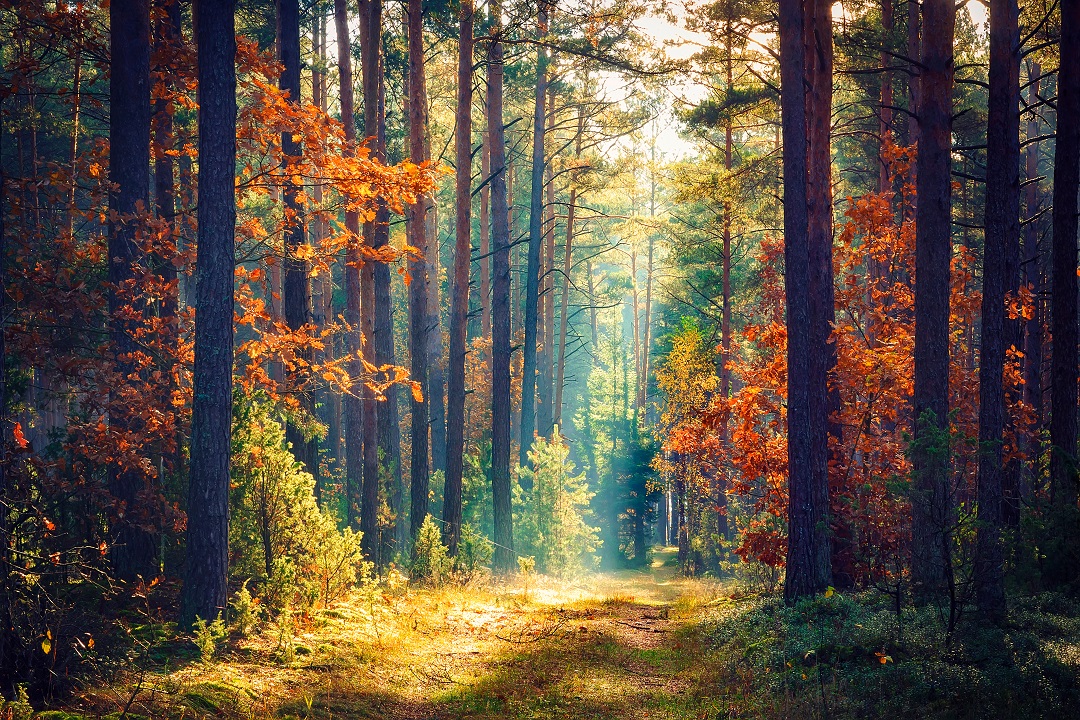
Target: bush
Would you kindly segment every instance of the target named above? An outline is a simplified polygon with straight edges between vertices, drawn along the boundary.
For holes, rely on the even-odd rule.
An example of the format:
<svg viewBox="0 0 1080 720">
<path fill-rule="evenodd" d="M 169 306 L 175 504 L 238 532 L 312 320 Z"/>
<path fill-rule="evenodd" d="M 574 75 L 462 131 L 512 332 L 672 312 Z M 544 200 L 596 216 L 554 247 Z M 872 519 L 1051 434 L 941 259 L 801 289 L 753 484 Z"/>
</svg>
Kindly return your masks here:
<svg viewBox="0 0 1080 720">
<path fill-rule="evenodd" d="M 240 590 L 235 594 L 235 598 L 232 604 L 233 615 L 232 619 L 234 627 L 241 636 L 245 637 L 253 631 L 258 621 L 259 609 L 258 600 L 253 597 L 248 588 L 249 579 L 242 583 Z"/>
<path fill-rule="evenodd" d="M 209 623 L 205 620 L 197 616 L 193 626 L 193 636 L 194 642 L 198 649 L 203 662 L 210 662 L 216 653 L 218 644 L 225 638 L 226 634 L 225 622 L 219 613 L 216 619 Z"/>
<path fill-rule="evenodd" d="M 286 443 L 283 424 L 265 395 L 238 397 L 234 414 L 230 546 L 230 568 L 236 576 L 257 578 L 268 607 L 278 611 L 287 606 L 306 612 L 318 603 L 325 607 L 340 599 L 371 567 L 363 561 L 360 534 L 348 528 L 340 531 L 337 518 L 327 509 L 320 509 L 314 497 L 314 479 L 296 460 Z"/>
<path fill-rule="evenodd" d="M 450 563 L 447 553 L 447 548 L 442 544 L 441 533 L 432 516 L 428 515 L 425 519 L 415 540 L 410 568 L 410 575 L 413 581 L 437 585 L 444 581 L 450 569 Z"/>
<path fill-rule="evenodd" d="M 594 553 L 599 545 L 598 529 L 588 525 L 589 505 L 594 493 L 589 492 L 584 474 L 574 475 L 575 466 L 568 460 L 569 448 L 560 441 L 538 438 L 529 454 L 533 468 L 519 468 L 520 479 L 532 481 L 530 490 L 523 489 L 521 481 L 515 488 L 515 510 L 513 520 L 515 535 L 515 549 L 522 554 L 535 557 L 537 571 L 563 577 L 575 576 L 595 568 L 600 560 Z"/>
<path fill-rule="evenodd" d="M 467 582 L 473 579 L 483 572 L 493 557 L 494 546 L 491 540 L 482 534 L 470 523 L 464 523 L 461 529 L 461 535 L 458 545 L 458 552 L 454 559 L 454 570 L 463 581 Z"/>
</svg>

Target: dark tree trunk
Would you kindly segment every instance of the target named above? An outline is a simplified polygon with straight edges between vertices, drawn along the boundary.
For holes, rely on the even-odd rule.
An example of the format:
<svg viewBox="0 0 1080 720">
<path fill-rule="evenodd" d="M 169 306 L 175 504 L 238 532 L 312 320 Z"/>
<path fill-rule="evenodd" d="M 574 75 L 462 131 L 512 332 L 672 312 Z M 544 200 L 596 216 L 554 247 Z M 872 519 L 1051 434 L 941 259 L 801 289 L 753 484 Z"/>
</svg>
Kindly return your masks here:
<svg viewBox="0 0 1080 720">
<path fill-rule="evenodd" d="M 835 312 L 832 253 L 833 232 L 830 135 L 832 118 L 833 58 L 831 0 L 813 0 L 804 6 L 810 10 L 804 19 L 804 59 L 809 86 L 806 98 L 807 148 L 807 195 L 809 274 L 810 347 L 809 370 L 812 493 L 813 503 L 827 513 L 829 508 L 829 480 L 830 448 L 841 445 L 840 426 L 831 418 L 840 408 L 839 392 L 829 390 L 829 379 L 836 365 L 836 347 L 831 335 Z M 842 540 L 850 536 L 849 529 L 828 524 L 817 530 L 816 542 L 828 549 L 829 560 L 824 572 L 840 587 L 851 587 L 854 583 L 850 546 Z M 833 529 L 837 542 L 830 542 L 829 528 Z"/>
<path fill-rule="evenodd" d="M 362 83 L 364 100 L 364 124 L 366 139 L 373 158 L 381 159 L 379 138 L 382 116 L 380 105 L 382 4 L 380 0 L 361 0 L 359 31 L 361 39 Z M 362 540 L 365 556 L 372 561 L 377 561 L 378 537 L 379 439 L 379 417 L 381 408 L 372 388 L 363 387 L 363 473 L 360 509 Z M 361 303 L 360 326 L 365 339 L 363 354 L 367 362 L 379 365 L 379 336 L 380 323 L 376 277 L 376 263 L 365 259 L 361 271 L 360 299 Z M 375 220 L 364 223 L 364 243 L 372 248 L 379 247 L 386 218 L 384 204 L 377 205 Z"/>
<path fill-rule="evenodd" d="M 199 111 L 198 245 L 193 390 L 194 394 L 191 437 L 191 466 L 187 526 L 187 561 L 181 600 L 181 625 L 188 626 L 198 617 L 209 620 L 225 610 L 227 599 L 230 456 L 232 406 L 234 234 L 235 223 L 236 97 L 234 1 L 201 2 L 197 16 Z"/>
<path fill-rule="evenodd" d="M 1061 5 L 1060 67 L 1058 72 L 1057 129 L 1054 162 L 1053 207 L 1052 283 L 1051 444 L 1051 492 L 1057 540 L 1056 547 L 1048 553 L 1047 578 L 1056 583 L 1075 580 L 1080 563 L 1075 546 L 1077 522 L 1077 497 L 1080 490 L 1076 456 L 1077 434 L 1077 382 L 1078 372 L 1077 339 L 1077 194 L 1080 187 L 1080 63 L 1075 61 L 1080 51 L 1080 0 L 1062 0 Z"/>
<path fill-rule="evenodd" d="M 556 371 L 553 422 L 558 425 L 562 425 L 562 414 L 566 354 L 566 341 L 569 318 L 569 297 L 575 222 L 576 208 L 578 193 L 576 174 L 571 173 L 563 263 L 562 290 L 560 308 L 558 357 Z M 575 143 L 575 161 L 580 160 L 584 127 L 584 110 L 579 105 L 577 128 Z"/>
<path fill-rule="evenodd" d="M 294 221 L 286 221 L 284 232 L 284 270 L 282 300 L 284 318 L 290 330 L 297 331 L 312 322 L 312 304 L 308 262 L 299 258 L 297 252 L 305 241 L 304 213 L 300 203 L 301 188 L 288 181 L 284 187 L 283 196 L 286 215 L 293 215 Z M 288 93 L 290 102 L 299 105 L 301 101 L 300 0 L 278 0 L 278 51 L 283 70 L 279 80 L 279 87 Z M 318 487 L 318 446 L 316 440 L 306 441 L 302 430 L 294 423 L 288 423 L 286 430 L 287 438 L 296 457 L 315 478 Z M 287 130 L 282 133 L 282 150 L 286 163 L 298 163 L 304 150 L 294 139 L 294 133 Z M 285 379 L 291 391 L 297 391 L 305 379 L 299 375 Z M 309 396 L 305 393 L 301 403 L 305 411 L 311 413 L 313 409 Z M 305 351 L 307 362 L 313 362 L 314 358 L 312 351 Z"/>
<path fill-rule="evenodd" d="M 552 405 L 554 392 L 553 353 L 554 319 L 554 271 L 556 216 L 555 191 L 552 167 L 548 164 L 545 170 L 545 193 L 544 214 L 545 220 L 543 258 L 540 269 L 541 277 L 539 301 L 540 305 L 539 329 L 542 334 L 541 351 L 538 355 L 538 391 L 537 430 L 539 435 L 550 439 L 553 431 L 554 417 Z M 548 92 L 546 137 L 553 137 L 555 130 L 555 92 Z"/>
<path fill-rule="evenodd" d="M 1024 369 L 1024 403 L 1031 407 L 1036 422 L 1026 435 L 1025 441 L 1031 475 L 1037 473 L 1043 449 L 1040 434 L 1044 427 L 1043 398 L 1044 323 L 1046 319 L 1044 288 L 1043 255 L 1040 250 L 1038 241 L 1039 165 L 1039 142 L 1033 142 L 1039 131 L 1039 114 L 1032 111 L 1027 126 L 1026 175 L 1025 202 L 1026 221 L 1023 232 L 1024 278 L 1034 298 L 1033 317 L 1025 322 Z M 1004 521 L 1007 527 L 1014 528 L 1019 527 L 1022 498 L 1020 483 L 1015 487 L 1005 487 L 1004 492 Z M 1037 62 L 1029 66 L 1029 106 L 1036 102 L 1040 91 L 1042 70 Z"/>
<path fill-rule="evenodd" d="M 109 197 L 110 220 L 109 227 L 110 334 L 118 373 L 124 379 L 135 370 L 130 355 L 135 349 L 133 324 L 122 319 L 123 308 L 130 307 L 135 292 L 133 266 L 140 261 L 140 251 L 136 242 L 137 229 L 149 210 L 151 106 L 150 68 L 150 0 L 120 0 L 109 7 L 111 49 L 109 178 L 114 187 Z M 110 552 L 114 570 L 119 578 L 131 581 L 140 576 L 150 579 L 157 571 L 155 537 L 142 526 L 156 519 L 145 516 L 140 497 L 149 490 L 148 478 L 134 468 L 109 467 L 109 487 L 117 503 L 116 540 Z M 110 412 L 110 423 L 117 431 L 136 430 L 138 419 L 128 416 L 128 409 L 120 407 L 118 398 Z"/>
<path fill-rule="evenodd" d="M 359 248 L 361 241 L 359 218 L 357 211 L 345 210 L 345 227 L 349 237 L 343 271 L 346 301 L 345 320 L 348 327 L 346 334 L 346 350 L 349 356 L 348 371 L 354 385 L 345 396 L 343 402 L 344 417 L 346 482 L 345 487 L 346 522 L 356 529 L 364 467 L 363 440 L 364 436 L 362 396 L 367 391 L 359 385 L 363 376 L 361 337 L 361 268 L 363 261 Z M 354 154 L 356 134 L 351 46 L 349 39 L 347 0 L 335 0 L 334 4 L 338 59 L 340 110 L 346 141 L 346 154 Z"/>
<path fill-rule="evenodd" d="M 801 0 L 781 0 L 779 5 L 784 183 L 785 287 L 788 336 L 788 407 L 789 531 L 784 598 L 789 602 L 822 591 L 829 583 L 829 559 L 827 538 L 823 538 L 827 508 L 820 502 L 814 484 L 818 476 L 812 467 L 814 460 L 811 420 L 811 368 L 809 362 L 812 340 L 809 292 L 810 284 L 810 253 L 808 231 L 807 125 L 804 98 L 804 15 Z"/>
<path fill-rule="evenodd" d="M 171 337 L 178 337 L 177 317 L 179 294 L 177 267 L 174 262 L 178 248 L 179 234 L 175 221 L 177 200 L 175 181 L 176 163 L 170 152 L 176 144 L 172 110 L 167 98 L 158 98 L 154 106 L 154 193 L 157 216 L 168 225 L 168 235 L 162 238 L 154 263 L 157 273 L 169 287 L 159 305 L 159 312 Z M 156 24 L 155 47 L 159 56 L 157 71 L 167 92 L 173 88 L 172 68 L 164 61 L 168 54 L 179 50 L 182 39 L 182 14 L 179 0 L 166 0 L 164 13 Z M 176 424 L 176 448 L 167 461 L 173 473 L 179 472 L 182 461 L 183 440 L 180 425 Z M 170 371 L 169 378 L 162 390 L 167 399 L 175 388 Z M 73 169 L 76 157 L 75 148 L 77 128 L 73 137 L 71 160 Z M 74 209 L 74 183 L 71 196 Z"/>
<path fill-rule="evenodd" d="M 983 287 L 979 379 L 980 390 L 976 588 L 979 608 L 990 620 L 999 621 L 1005 615 L 1004 558 L 1001 533 L 1003 488 L 1003 435 L 1005 427 L 1005 394 L 1003 380 L 1008 325 L 1016 325 L 1005 318 L 1006 290 L 1013 291 L 1006 246 L 1019 239 L 1019 153 L 1019 11 L 1016 0 L 992 0 L 990 7 L 990 54 Z"/>
<path fill-rule="evenodd" d="M 411 375 L 413 380 L 421 384 L 422 396 L 419 400 L 413 396 L 411 409 L 412 450 L 411 455 L 411 511 L 410 536 L 415 539 L 428 513 L 429 473 L 429 411 L 430 389 L 428 373 L 429 345 L 427 334 L 429 329 L 426 274 L 428 270 L 426 261 L 428 234 L 425 226 L 430 209 L 429 200 L 425 195 L 407 209 L 409 244 L 417 249 L 417 255 L 408 261 L 412 280 L 409 285 L 409 310 Z M 426 160 L 427 99 L 424 67 L 421 0 L 408 0 L 409 88 L 408 108 L 409 124 L 409 144 L 412 161 L 419 164 Z"/>
<path fill-rule="evenodd" d="M 445 471 L 446 459 L 446 409 L 445 402 L 446 378 L 443 366 L 443 346 L 441 312 L 441 286 L 439 277 L 441 267 L 436 203 L 431 201 L 425 220 L 427 239 L 427 292 L 428 394 L 431 441 L 431 471 Z M 425 131 L 424 136 L 425 157 L 430 157 L 430 135 Z"/>
<path fill-rule="evenodd" d="M 914 380 L 915 435 L 912 492 L 913 530 L 912 581 L 918 594 L 937 594 L 947 591 L 951 576 L 950 543 L 954 503 L 949 474 L 948 403 L 951 228 L 951 125 L 953 78 L 953 39 L 956 11 L 953 0 L 924 0 L 922 62 L 920 85 L 916 252 Z"/>
<path fill-rule="evenodd" d="M 537 340 L 537 327 L 540 255 L 543 238 L 543 219 L 547 78 L 547 54 L 544 46 L 537 46 L 537 52 L 530 203 L 528 251 L 525 280 L 524 332 L 519 460 L 521 466 L 531 466 L 528 455 L 533 443 L 536 422 L 535 407 Z M 541 0 L 538 6 L 537 31 L 539 37 L 546 37 L 548 9 L 545 1 Z"/>
<path fill-rule="evenodd" d="M 511 349 L 510 322 L 510 244 L 506 173 L 507 166 L 503 114 L 503 95 L 504 53 L 501 37 L 502 0 L 492 0 L 489 7 L 492 40 L 488 48 L 487 88 L 487 120 L 490 145 L 492 230 L 491 238 L 494 248 L 492 259 L 493 283 L 492 318 L 492 486 L 495 552 L 493 562 L 494 569 L 499 572 L 510 572 L 515 561 L 513 549 L 510 470 L 510 426 L 511 394 L 510 371 Z"/>
<path fill-rule="evenodd" d="M 447 437 L 443 519 L 447 545 L 451 555 L 456 555 L 461 530 L 462 510 L 462 485 L 465 415 L 465 372 L 471 250 L 472 121 L 473 9 L 471 0 L 462 0 L 460 8 L 457 104 L 455 135 L 456 173 L 455 181 L 456 201 L 454 270 L 450 324 L 447 409 Z"/>
<path fill-rule="evenodd" d="M 486 127 L 482 134 L 481 165 L 481 175 L 483 186 L 480 195 L 480 278 L 481 326 L 482 336 L 487 342 L 491 340 L 492 327 L 491 308 L 490 235 L 491 225 L 489 208 L 491 171 L 490 156 L 490 140 Z M 486 357 L 490 364 L 491 355 L 489 351 Z M 486 91 L 483 105 L 487 105 Z"/>
</svg>

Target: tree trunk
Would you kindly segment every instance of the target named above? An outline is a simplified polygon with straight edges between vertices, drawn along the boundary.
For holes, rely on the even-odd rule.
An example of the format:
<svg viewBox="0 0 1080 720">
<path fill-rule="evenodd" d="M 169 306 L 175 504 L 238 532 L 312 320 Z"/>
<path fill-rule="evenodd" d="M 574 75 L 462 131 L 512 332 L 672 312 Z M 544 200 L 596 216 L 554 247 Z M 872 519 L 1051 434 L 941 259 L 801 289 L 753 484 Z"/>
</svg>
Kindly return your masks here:
<svg viewBox="0 0 1080 720">
<path fill-rule="evenodd" d="M 191 466 L 187 523 L 187 560 L 181 599 L 181 625 L 188 628 L 197 616 L 209 621 L 225 610 L 227 598 L 230 461 L 232 404 L 234 236 L 235 232 L 236 90 L 234 1 L 200 3 L 197 21 L 199 112 L 198 242 L 192 424 L 190 450 Z"/>
<path fill-rule="evenodd" d="M 811 465 L 819 459 L 813 453 L 809 354 L 812 350 L 810 291 L 810 253 L 808 232 L 806 108 L 804 104 L 804 15 L 801 0 L 781 0 L 779 5 L 784 182 L 785 286 L 788 338 L 788 405 L 789 531 L 784 595 L 787 602 L 822 591 L 830 581 L 828 543 L 824 531 L 827 510 L 814 483 L 821 476 Z"/>
<path fill-rule="evenodd" d="M 382 116 L 380 105 L 382 4 L 381 0 L 361 0 L 359 31 L 361 39 L 362 82 L 364 101 L 364 129 L 371 157 L 381 160 L 379 139 Z M 363 390 L 363 475 L 360 506 L 364 553 L 370 561 L 376 561 L 378 548 L 377 512 L 379 480 L 379 452 L 381 448 L 379 426 L 380 405 L 372 389 L 365 386 Z M 367 362 L 380 365 L 380 343 L 379 330 L 383 330 L 378 304 L 376 262 L 365 260 L 361 270 L 361 329 L 364 339 L 364 357 Z M 363 230 L 365 244 L 372 248 L 379 247 L 386 224 L 385 205 L 379 202 L 374 221 L 365 222 Z"/>
<path fill-rule="evenodd" d="M 110 334 L 118 374 L 124 379 L 136 370 L 130 356 L 135 350 L 133 322 L 122 319 L 124 308 L 130 307 L 135 293 L 133 266 L 140 261 L 140 250 L 136 241 L 137 231 L 149 209 L 151 108 L 150 65 L 150 0 L 119 0 L 109 6 L 111 54 L 109 178 L 114 187 L 109 196 L 109 283 Z M 109 470 L 109 489 L 117 503 L 116 542 L 111 549 L 111 557 L 117 577 L 131 582 L 140 576 L 150 578 L 157 573 L 155 538 L 142 525 L 153 518 L 143 517 L 145 509 L 140 506 L 140 494 L 148 488 L 148 478 L 135 469 L 111 464 Z M 118 398 L 113 398 L 109 422 L 119 433 L 127 430 L 135 419 L 128 417 L 128 409 L 120 407 Z"/>
<path fill-rule="evenodd" d="M 494 250 L 492 260 L 493 272 L 492 331 L 492 485 L 495 551 L 493 565 L 497 572 L 510 572 L 515 560 L 513 548 L 510 469 L 510 371 L 511 349 L 510 322 L 510 246 L 506 175 L 507 166 L 503 117 L 503 73 L 504 53 L 502 43 L 502 0 L 492 0 L 489 6 L 492 39 L 489 43 L 487 77 L 487 119 L 491 150 L 490 158 L 492 173 L 491 185 L 492 239 Z"/>
<path fill-rule="evenodd" d="M 554 429 L 554 411 L 552 406 L 554 397 L 553 357 L 554 321 L 554 273 L 556 218 L 555 190 L 552 166 L 547 164 L 545 170 L 545 228 L 544 261 L 541 266 L 542 291 L 539 299 L 542 312 L 540 319 L 543 333 L 542 344 L 542 353 L 539 357 L 538 392 L 539 403 L 537 417 L 538 435 L 550 439 Z M 555 130 L 555 96 L 549 85 L 547 108 L 547 126 L 545 137 L 553 137 Z"/>
<path fill-rule="evenodd" d="M 979 609 L 991 620 L 999 622 L 1005 615 L 1004 554 L 1001 534 L 1003 490 L 1003 448 L 1006 408 L 1003 378 L 1008 325 L 1013 324 L 1005 319 L 1006 291 L 1014 292 L 1008 266 L 1006 246 L 1019 237 L 1020 190 L 1019 185 L 1019 11 L 1016 0 L 992 0 L 990 8 L 990 54 L 983 287 L 979 379 L 979 438 L 976 588 Z"/>
<path fill-rule="evenodd" d="M 535 407 L 539 270 L 543 228 L 543 201 L 545 157 L 547 66 L 547 55 L 544 47 L 538 44 L 537 51 L 530 204 L 528 253 L 525 280 L 524 334 L 519 457 L 519 465 L 532 467 L 527 455 L 532 446 L 536 424 Z M 547 35 L 548 10 L 546 1 L 542 0 L 538 3 L 537 36 L 543 39 Z"/>
<path fill-rule="evenodd" d="M 431 471 L 445 471 L 446 459 L 446 411 L 445 402 L 446 378 L 443 367 L 444 358 L 441 313 L 441 292 L 440 273 L 441 265 L 436 204 L 432 201 L 425 220 L 427 236 L 427 307 L 428 383 L 431 444 Z M 424 132 L 425 157 L 430 157 L 430 135 Z"/>
<path fill-rule="evenodd" d="M 346 478 L 345 487 L 346 523 L 356 529 L 364 469 L 364 442 L 363 399 L 367 391 L 362 385 L 363 375 L 361 329 L 361 267 L 364 263 L 359 248 L 361 241 L 359 217 L 357 211 L 345 210 L 345 227 L 349 237 L 343 270 L 345 295 L 346 348 L 349 357 L 348 370 L 353 385 L 345 395 L 343 402 L 345 438 L 345 456 Z M 346 142 L 345 152 L 350 156 L 355 154 L 356 130 L 351 47 L 348 29 L 347 0 L 335 0 L 334 6 L 338 59 L 340 109 Z"/>
<path fill-rule="evenodd" d="M 1039 142 L 1033 142 L 1039 131 L 1039 114 L 1032 111 L 1027 126 L 1026 137 L 1029 142 L 1026 153 L 1025 222 L 1023 232 L 1023 249 L 1025 281 L 1034 297 L 1033 317 L 1025 322 L 1024 369 L 1024 401 L 1033 411 L 1035 423 L 1026 435 L 1025 443 L 1032 475 L 1036 472 L 1043 449 L 1040 434 L 1044 426 L 1043 403 L 1043 354 L 1045 312 L 1043 258 L 1038 243 Z M 1018 483 L 1017 487 L 1005 487 L 1003 518 L 1007 527 L 1014 528 L 1019 527 L 1022 493 Z M 1029 106 L 1038 101 L 1042 72 L 1039 63 L 1032 63 L 1029 67 L 1028 80 L 1030 84 L 1028 99 Z"/>
<path fill-rule="evenodd" d="M 427 292 L 427 245 L 429 238 L 425 224 L 429 210 L 429 199 L 425 195 L 407 209 L 409 244 L 418 249 L 408 263 L 412 280 L 409 285 L 409 316 L 411 375 L 413 380 L 421 384 L 422 397 L 413 397 L 411 407 L 411 501 L 410 536 L 414 541 L 428 512 L 429 480 L 429 412 L 430 389 L 428 378 L 429 343 L 427 335 L 429 330 Z M 421 0 L 408 0 L 409 87 L 408 105 L 410 154 L 413 162 L 419 164 L 426 160 L 427 97 L 424 67 Z"/>
<path fill-rule="evenodd" d="M 578 194 L 576 175 L 572 173 L 571 177 L 564 250 L 562 289 L 559 326 L 559 345 L 555 387 L 555 396 L 553 412 L 553 422 L 558 425 L 563 425 L 562 416 L 566 355 L 566 340 L 568 328 L 570 277 L 573 265 L 572 260 L 576 206 Z M 580 161 L 584 124 L 584 109 L 579 106 L 577 128 L 575 143 L 575 162 Z"/>
<path fill-rule="evenodd" d="M 465 375 L 471 255 L 472 121 L 473 13 L 472 0 L 463 0 L 460 7 L 457 103 L 455 135 L 456 192 L 455 247 L 449 346 L 447 412 L 447 437 L 443 519 L 446 543 L 450 554 L 456 555 L 461 531 L 462 509 L 462 486 L 465 416 Z"/>
<path fill-rule="evenodd" d="M 293 216 L 293 220 L 286 220 L 284 230 L 284 251 L 283 308 L 285 321 L 291 331 L 297 331 L 312 322 L 310 272 L 309 262 L 298 257 L 298 251 L 305 241 L 304 211 L 300 203 L 302 188 L 286 181 L 283 193 L 286 217 Z M 301 101 L 300 17 L 299 0 L 278 0 L 279 37 L 278 42 L 279 60 L 283 67 L 279 82 L 280 88 L 288 93 L 290 102 L 299 105 Z M 314 477 L 318 478 L 318 441 L 305 439 L 303 432 L 295 423 L 289 422 L 286 429 L 287 438 L 296 457 Z M 294 134 L 287 130 L 282 133 L 282 151 L 287 164 L 299 162 L 304 149 L 294 140 Z M 307 378 L 297 372 L 292 378 L 286 378 L 287 389 L 296 393 Z M 313 409 L 310 396 L 304 392 L 301 403 L 305 413 L 311 413 Z M 304 350 L 305 360 L 310 363 L 315 359 L 311 350 Z M 286 172 L 286 177 L 291 177 L 294 173 Z"/>
<path fill-rule="evenodd" d="M 480 287 L 482 320 L 481 329 L 483 338 L 490 342 L 492 330 L 491 303 L 490 242 L 490 190 L 491 174 L 490 151 L 490 138 L 485 127 L 482 136 L 481 163 L 481 174 L 483 185 L 480 194 Z M 490 365 L 491 355 L 489 351 L 486 357 Z M 485 89 L 485 108 L 487 102 Z"/>
<path fill-rule="evenodd" d="M 1078 370 L 1077 347 L 1077 197 L 1080 180 L 1080 64 L 1074 60 L 1080 53 L 1080 0 L 1062 0 L 1061 5 L 1060 67 L 1058 72 L 1057 129 L 1054 160 L 1052 274 L 1052 342 L 1050 438 L 1052 447 L 1051 462 L 1051 495 L 1058 540 L 1056 548 L 1049 552 L 1048 579 L 1056 583 L 1073 581 L 1077 575 L 1078 559 L 1075 546 L 1077 519 L 1078 477 L 1076 456 L 1077 434 L 1077 384 Z"/>
<path fill-rule="evenodd" d="M 920 84 L 916 252 L 914 380 L 915 435 L 912 490 L 913 534 L 912 582 L 917 593 L 927 595 L 947 592 L 951 579 L 950 543 L 954 503 L 949 473 L 949 320 L 951 233 L 951 125 L 953 78 L 953 38 L 956 12 L 953 0 L 923 0 L 923 64 Z"/>
</svg>

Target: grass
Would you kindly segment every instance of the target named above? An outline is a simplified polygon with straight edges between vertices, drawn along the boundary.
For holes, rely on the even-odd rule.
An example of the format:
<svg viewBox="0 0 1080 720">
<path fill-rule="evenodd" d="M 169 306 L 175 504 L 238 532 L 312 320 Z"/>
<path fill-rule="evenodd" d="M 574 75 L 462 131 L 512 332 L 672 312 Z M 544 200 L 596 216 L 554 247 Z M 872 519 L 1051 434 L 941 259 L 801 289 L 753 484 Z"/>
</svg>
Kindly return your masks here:
<svg viewBox="0 0 1080 720">
<path fill-rule="evenodd" d="M 283 652 L 281 632 L 271 626 L 247 640 L 234 638 L 210 664 L 192 659 L 148 673 L 128 712 L 151 718 L 301 719 L 366 718 L 510 720 L 532 718 L 920 718 L 1071 717 L 1080 703 L 1080 616 L 1074 604 L 1058 596 L 1041 596 L 1014 610 L 1012 626 L 995 632 L 968 628 L 946 639 L 932 609 L 906 609 L 899 622 L 888 605 L 871 596 L 822 598 L 787 609 L 776 598 L 745 595 L 731 584 L 680 579 L 663 552 L 649 569 L 598 575 L 576 584 L 533 576 L 527 586 L 514 580 L 482 586 L 421 589 L 398 583 L 373 596 L 356 596 L 305 621 L 287 641 L 294 652 Z M 110 687 L 87 690 L 64 718 L 116 716 L 137 678 L 127 677 Z"/>
</svg>

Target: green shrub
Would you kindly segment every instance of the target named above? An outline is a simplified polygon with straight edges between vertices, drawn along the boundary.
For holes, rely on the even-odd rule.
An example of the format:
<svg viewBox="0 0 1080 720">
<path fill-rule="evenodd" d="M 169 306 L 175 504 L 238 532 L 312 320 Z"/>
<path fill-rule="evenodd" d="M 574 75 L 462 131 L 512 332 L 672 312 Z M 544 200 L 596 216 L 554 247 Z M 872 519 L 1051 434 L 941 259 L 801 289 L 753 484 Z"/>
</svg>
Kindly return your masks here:
<svg viewBox="0 0 1080 720">
<path fill-rule="evenodd" d="M 463 581 L 467 582 L 475 578 L 485 570 L 493 556 L 494 546 L 491 540 L 482 534 L 470 522 L 462 525 L 457 554 L 454 559 L 454 570 Z"/>
<path fill-rule="evenodd" d="M 441 533 L 432 516 L 428 514 L 418 533 L 414 544 L 411 563 L 409 569 L 412 580 L 419 582 L 437 585 L 444 581 L 450 569 L 450 562 L 447 555 L 447 548 L 442 544 Z"/>
<path fill-rule="evenodd" d="M 558 440 L 554 441 L 538 438 L 529 454 L 533 468 L 519 468 L 520 480 L 514 491 L 515 506 L 513 521 L 516 549 L 523 555 L 535 557 L 537 571 L 562 577 L 571 577 L 594 569 L 600 560 L 596 555 L 599 529 L 590 526 L 587 521 L 590 516 L 589 506 L 594 493 L 589 492 L 584 474 L 574 474 L 575 467 L 568 459 L 569 447 Z M 523 485 L 531 485 L 529 490 L 523 489 Z"/>
<path fill-rule="evenodd" d="M 210 662 L 216 653 L 218 645 L 225 637 L 227 633 L 225 623 L 220 613 L 216 619 L 210 623 L 198 616 L 193 624 L 193 639 L 203 662 Z"/>
<path fill-rule="evenodd" d="M 317 604 L 327 606 L 340 599 L 371 568 L 363 561 L 360 533 L 338 527 L 338 519 L 327 509 L 320 509 L 314 497 L 314 479 L 296 460 L 286 443 L 283 421 L 265 395 L 238 397 L 234 414 L 230 539 L 231 571 L 241 577 L 255 577 L 262 588 L 262 595 L 269 609 L 280 610 L 287 606 L 305 612 Z"/>
<path fill-rule="evenodd" d="M 258 601 L 251 594 L 248 588 L 249 580 L 245 580 L 235 595 L 232 605 L 233 614 L 232 621 L 238 633 L 243 637 L 248 636 L 254 629 L 258 621 L 259 609 Z"/>
</svg>

